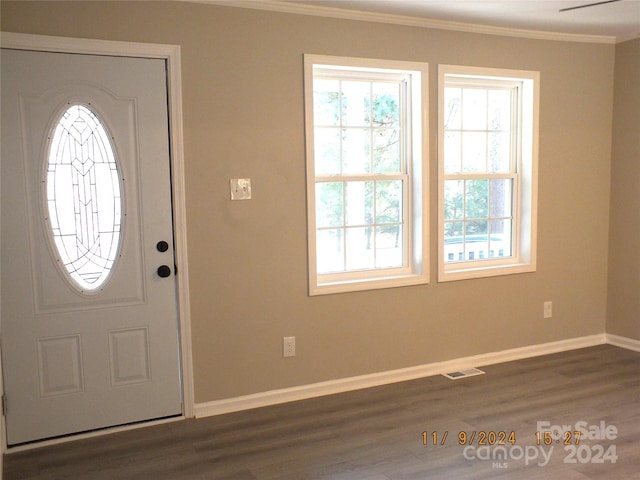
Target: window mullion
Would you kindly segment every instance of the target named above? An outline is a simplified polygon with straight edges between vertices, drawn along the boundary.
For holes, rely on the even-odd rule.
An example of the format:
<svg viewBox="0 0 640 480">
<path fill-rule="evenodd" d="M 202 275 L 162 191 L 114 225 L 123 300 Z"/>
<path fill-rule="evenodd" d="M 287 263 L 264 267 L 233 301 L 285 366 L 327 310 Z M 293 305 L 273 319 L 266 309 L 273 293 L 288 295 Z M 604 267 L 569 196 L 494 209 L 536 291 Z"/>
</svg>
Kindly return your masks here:
<svg viewBox="0 0 640 480">
<path fill-rule="evenodd" d="M 340 168 L 340 175 L 344 174 L 344 160 L 343 156 L 344 152 L 344 146 L 343 142 L 344 132 L 344 119 L 343 121 L 344 106 L 343 81 L 340 79 L 338 83 L 339 87 L 339 92 L 338 96 L 339 106 L 338 122 L 339 128 L 339 144 L 340 152 L 339 150 Z"/>
<path fill-rule="evenodd" d="M 485 112 L 485 129 L 484 133 L 485 137 L 485 171 L 489 172 L 490 168 L 489 167 L 489 151 L 490 147 L 489 136 L 490 132 L 489 123 L 489 89 L 485 89 L 485 101 L 486 107 Z"/>
<path fill-rule="evenodd" d="M 444 180 L 463 180 L 486 179 L 513 179 L 517 178 L 517 174 L 514 172 L 484 172 L 480 173 L 451 173 L 443 175 Z"/>
</svg>

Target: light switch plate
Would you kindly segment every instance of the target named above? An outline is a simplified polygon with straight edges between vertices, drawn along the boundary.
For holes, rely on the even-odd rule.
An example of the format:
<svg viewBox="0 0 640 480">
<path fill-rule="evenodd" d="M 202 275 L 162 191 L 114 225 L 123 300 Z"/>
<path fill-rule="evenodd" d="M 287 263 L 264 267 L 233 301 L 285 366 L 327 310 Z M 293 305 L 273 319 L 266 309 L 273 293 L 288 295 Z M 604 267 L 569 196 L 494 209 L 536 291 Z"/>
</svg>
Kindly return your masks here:
<svg viewBox="0 0 640 480">
<path fill-rule="evenodd" d="M 251 199 L 251 182 L 250 178 L 242 178 L 240 179 L 231 179 L 230 184 L 231 200 L 246 200 Z"/>
</svg>

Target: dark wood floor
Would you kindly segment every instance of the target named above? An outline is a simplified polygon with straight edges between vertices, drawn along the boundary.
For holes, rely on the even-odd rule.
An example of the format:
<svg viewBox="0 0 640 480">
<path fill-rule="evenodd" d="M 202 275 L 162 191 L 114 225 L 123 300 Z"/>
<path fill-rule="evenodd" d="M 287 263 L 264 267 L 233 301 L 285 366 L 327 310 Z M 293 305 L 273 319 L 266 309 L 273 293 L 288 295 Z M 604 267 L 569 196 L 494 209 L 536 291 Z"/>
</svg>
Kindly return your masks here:
<svg viewBox="0 0 640 480">
<path fill-rule="evenodd" d="M 333 480 L 446 479 L 596 479 L 619 480 L 640 479 L 640 353 L 605 345 L 485 367 L 486 374 L 455 381 L 439 376 L 260 409 L 197 420 L 182 421 L 7 455 L 4 461 L 4 480 L 82 479 L 101 480 L 147 479 L 154 480 L 208 480 L 329 479 Z M 536 446 L 537 421 L 570 426 L 572 431 L 582 426 L 593 435 L 603 422 L 618 429 L 613 439 L 589 439 L 583 434 L 578 446 L 557 444 Z M 490 432 L 506 432 L 505 446 L 489 445 L 494 439 Z M 467 444 L 473 432 L 477 432 L 472 445 L 459 445 L 458 432 L 467 432 Z M 486 431 L 485 447 L 477 443 Z M 502 451 L 506 458 L 491 459 Z M 515 436 L 515 443 L 508 442 L 511 431 Z M 428 445 L 422 444 L 426 430 Z M 433 445 L 433 431 L 439 445 Z"/>
</svg>

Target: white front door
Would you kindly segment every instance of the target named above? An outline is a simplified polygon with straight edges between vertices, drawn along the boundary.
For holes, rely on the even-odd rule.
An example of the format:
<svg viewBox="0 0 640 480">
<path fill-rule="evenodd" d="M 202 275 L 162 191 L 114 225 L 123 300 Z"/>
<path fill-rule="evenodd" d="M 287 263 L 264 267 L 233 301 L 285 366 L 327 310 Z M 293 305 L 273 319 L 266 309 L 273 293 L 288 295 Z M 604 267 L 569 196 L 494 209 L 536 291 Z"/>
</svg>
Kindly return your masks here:
<svg viewBox="0 0 640 480">
<path fill-rule="evenodd" d="M 182 414 L 177 306 L 174 262 L 165 60 L 27 51 L 3 49 L 1 61 L 1 275 L 2 341 L 8 445 L 12 445 L 112 426 Z"/>
</svg>

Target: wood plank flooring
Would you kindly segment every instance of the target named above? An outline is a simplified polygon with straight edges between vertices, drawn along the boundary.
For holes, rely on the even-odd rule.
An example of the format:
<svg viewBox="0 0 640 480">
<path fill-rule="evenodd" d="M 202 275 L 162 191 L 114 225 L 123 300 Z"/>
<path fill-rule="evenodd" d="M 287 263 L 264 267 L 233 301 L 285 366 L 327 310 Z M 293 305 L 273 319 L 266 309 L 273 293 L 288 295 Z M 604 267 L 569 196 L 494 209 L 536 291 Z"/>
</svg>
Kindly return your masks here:
<svg viewBox="0 0 640 480">
<path fill-rule="evenodd" d="M 6 455 L 4 462 L 4 480 L 231 480 L 320 479 L 343 480 L 513 479 L 614 480 L 640 479 L 640 353 L 605 345 L 484 367 L 485 374 L 455 381 L 438 376 L 281 405 L 202 419 L 181 421 Z M 588 439 L 584 432 L 577 447 L 574 433 L 569 447 L 553 441 L 549 446 L 536 444 L 537 421 L 570 428 L 570 432 L 580 428 L 594 435 L 595 427 L 610 426 L 609 439 Z M 491 432 L 515 433 L 515 442 L 496 445 Z M 467 445 L 459 445 L 459 432 L 467 432 Z M 483 431 L 487 434 L 484 446 L 478 445 Z M 427 432 L 427 446 L 423 441 L 423 432 Z"/>
</svg>

